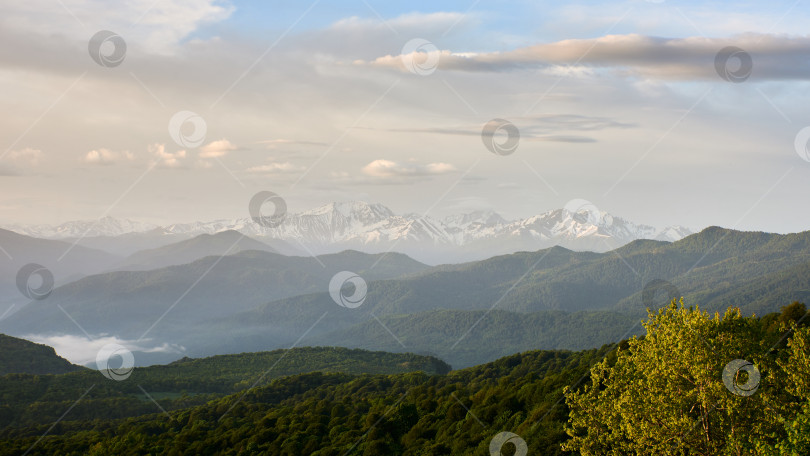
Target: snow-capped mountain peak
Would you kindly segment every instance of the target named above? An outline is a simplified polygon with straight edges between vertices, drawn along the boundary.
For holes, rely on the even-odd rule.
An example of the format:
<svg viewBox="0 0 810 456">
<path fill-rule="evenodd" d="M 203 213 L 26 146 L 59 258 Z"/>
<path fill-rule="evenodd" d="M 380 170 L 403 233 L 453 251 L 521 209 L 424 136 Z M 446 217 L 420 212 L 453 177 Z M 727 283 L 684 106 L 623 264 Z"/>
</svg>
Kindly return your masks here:
<svg viewBox="0 0 810 456">
<path fill-rule="evenodd" d="M 474 259 L 521 250 L 533 250 L 558 245 L 577 250 L 607 251 L 637 239 L 676 241 L 690 234 L 690 230 L 677 225 L 662 229 L 634 223 L 590 207 L 555 209 L 522 219 L 509 221 L 492 211 L 479 211 L 446 217 L 440 220 L 416 214 L 397 215 L 385 205 L 360 201 L 331 203 L 298 213 L 288 213 L 281 225 L 270 228 L 258 225 L 249 217 L 202 222 L 180 223 L 158 227 L 154 225 L 107 217 L 94 221 L 67 222 L 57 226 L 12 226 L 7 228 L 24 234 L 47 238 L 67 238 L 122 235 L 128 233 L 148 233 L 153 236 L 172 235 L 192 236 L 234 230 L 261 239 L 286 241 L 293 246 L 301 246 L 316 254 L 352 249 L 373 252 L 395 250 L 428 262 L 448 262 Z"/>
<path fill-rule="evenodd" d="M 118 219 L 110 216 L 106 216 L 96 220 L 73 221 L 54 226 L 50 225 L 12 225 L 5 227 L 7 229 L 31 236 L 51 239 L 104 236 L 115 236 L 135 232 L 144 232 L 157 228 L 157 225 L 125 219 Z"/>
<path fill-rule="evenodd" d="M 486 210 L 484 211 L 475 211 L 463 214 L 449 216 L 444 218 L 443 221 L 446 225 L 457 226 L 465 226 L 476 223 L 488 226 L 500 225 L 508 223 L 506 220 L 497 213 L 493 211 Z"/>
</svg>

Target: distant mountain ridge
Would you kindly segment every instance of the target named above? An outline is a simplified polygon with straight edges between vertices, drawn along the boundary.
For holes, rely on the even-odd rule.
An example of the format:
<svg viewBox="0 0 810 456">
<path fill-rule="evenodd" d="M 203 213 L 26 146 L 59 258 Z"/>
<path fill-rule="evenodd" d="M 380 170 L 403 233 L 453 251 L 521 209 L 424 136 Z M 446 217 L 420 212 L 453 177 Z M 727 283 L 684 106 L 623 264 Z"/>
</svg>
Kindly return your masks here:
<svg viewBox="0 0 810 456">
<path fill-rule="evenodd" d="M 57 225 L 40 224 L 36 225 L 9 225 L 7 229 L 33 237 L 53 239 L 60 239 L 93 236 L 116 236 L 134 232 L 143 232 L 152 230 L 159 227 L 157 225 L 124 219 L 117 219 L 108 215 L 97 220 L 86 220 L 70 221 Z"/>
<path fill-rule="evenodd" d="M 84 335 L 76 323 L 91 334 L 110 334 L 127 341 L 138 339 L 154 324 L 136 358 L 139 365 L 170 360 L 181 356 L 204 356 L 288 347 L 306 333 L 300 343 L 436 353 L 452 365 L 464 366 L 488 361 L 509 352 L 538 348 L 579 348 L 613 342 L 632 328 L 648 307 L 655 308 L 683 295 L 686 302 L 713 312 L 737 304 L 745 314 L 771 312 L 793 301 L 810 302 L 810 232 L 782 235 L 711 227 L 674 243 L 640 239 L 607 253 L 577 252 L 561 247 L 491 257 L 482 261 L 430 267 L 399 253 L 373 254 L 350 251 L 315 257 L 287 256 L 253 249 L 224 256 L 207 256 L 191 263 L 147 271 L 119 271 L 93 275 L 59 287 L 44 301 L 16 309 L 0 321 L 0 330 L 12 335 Z M 356 309 L 340 306 L 330 292 L 331 279 L 340 271 L 352 271 L 368 282 L 364 303 Z M 670 282 L 668 287 L 645 297 L 646 286 L 657 281 Z M 162 347 L 183 347 L 169 352 Z M 225 232 L 230 239 L 241 235 Z M 560 326 L 550 330 L 550 321 Z"/>
<path fill-rule="evenodd" d="M 36 238 L 0 228 L 0 301 L 12 300 L 27 301 L 19 287 L 16 277 L 21 269 L 28 264 L 43 265 L 52 272 L 56 285 L 61 285 L 86 275 L 103 271 L 114 265 L 122 259 L 118 256 L 80 244 L 75 244 L 66 240 Z"/>
<path fill-rule="evenodd" d="M 31 236 L 58 239 L 84 238 L 85 245 L 103 249 L 107 244 L 93 238 L 117 237 L 139 233 L 139 238 L 150 237 L 154 239 L 153 248 L 167 243 L 162 238 L 171 237 L 177 240 L 205 234 L 214 234 L 231 230 L 251 236 L 265 242 L 270 239 L 287 242 L 292 246 L 315 254 L 330 253 L 351 249 L 374 253 L 392 250 L 408 254 L 420 261 L 431 263 L 459 262 L 483 259 L 494 255 L 533 250 L 559 245 L 573 250 L 605 252 L 638 239 L 650 239 L 673 242 L 693 233 L 682 225 L 659 228 L 632 222 L 603 212 L 598 214 L 562 209 L 547 211 L 531 217 L 510 221 L 491 211 L 480 211 L 446 217 L 441 219 L 415 214 L 398 215 L 382 204 L 353 201 L 328 204 L 298 213 L 289 213 L 279 227 L 267 228 L 256 224 L 249 217 L 202 222 L 180 223 L 161 226 L 107 217 L 94 221 L 67 222 L 57 226 L 37 225 L 12 225 L 8 229 Z M 110 248 L 115 253 L 123 253 Z"/>
<path fill-rule="evenodd" d="M 208 256 L 215 256 L 233 254 L 240 251 L 251 250 L 263 251 L 273 253 L 278 253 L 274 248 L 232 230 L 228 230 L 212 234 L 205 234 L 165 246 L 140 251 L 130 256 L 116 269 L 125 270 L 145 270 L 156 269 L 168 266 L 186 264 Z"/>
</svg>

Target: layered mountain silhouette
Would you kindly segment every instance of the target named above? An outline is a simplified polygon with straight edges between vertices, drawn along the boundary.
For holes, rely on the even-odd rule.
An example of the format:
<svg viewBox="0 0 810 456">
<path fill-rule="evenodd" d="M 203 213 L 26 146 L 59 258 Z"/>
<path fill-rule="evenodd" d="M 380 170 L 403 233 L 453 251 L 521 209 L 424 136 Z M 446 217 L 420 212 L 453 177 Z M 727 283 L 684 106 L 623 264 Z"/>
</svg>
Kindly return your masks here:
<svg viewBox="0 0 810 456">
<path fill-rule="evenodd" d="M 579 251 L 608 251 L 638 239 L 677 241 L 692 232 L 681 226 L 658 228 L 632 222 L 589 207 L 585 210 L 571 209 L 557 209 L 519 220 L 507 220 L 492 211 L 480 211 L 437 219 L 430 216 L 413 214 L 398 215 L 384 205 L 355 201 L 342 203 L 332 203 L 307 211 L 287 214 L 279 226 L 267 227 L 256 224 L 250 217 L 206 222 L 181 223 L 159 226 L 106 217 L 94 222 L 90 221 L 69 222 L 58 226 L 9 226 L 13 230 L 28 235 L 54 239 L 81 240 L 82 245 L 109 251 L 118 255 L 130 255 L 141 249 L 151 249 L 204 234 L 215 234 L 231 230 L 240 232 L 267 244 L 280 253 L 298 255 L 333 253 L 349 249 L 373 253 L 392 251 L 401 252 L 428 264 L 452 263 L 484 259 L 495 255 L 536 250 L 557 245 Z"/>
<path fill-rule="evenodd" d="M 189 252 L 222 252 L 186 263 L 147 270 L 121 270 L 95 274 L 56 288 L 46 300 L 32 302 L 0 320 L 0 330 L 16 336 L 67 334 L 77 336 L 107 334 L 125 341 L 138 341 L 139 350 L 159 346 L 179 347 L 174 358 L 273 349 L 294 345 L 336 345 L 374 349 L 436 353 L 455 366 L 477 364 L 512 352 L 540 348 L 581 348 L 601 345 L 638 331 L 636 324 L 649 308 L 657 308 L 675 297 L 713 311 L 735 304 L 748 314 L 774 311 L 794 300 L 807 301 L 810 296 L 810 232 L 785 235 L 738 231 L 712 227 L 675 242 L 637 240 L 608 252 L 578 252 L 562 247 L 496 256 L 485 260 L 431 267 L 398 253 L 372 254 L 353 251 L 310 257 L 280 255 L 260 242 L 233 232 L 208 235 L 132 256 L 141 264 L 177 261 Z M 363 279 L 368 291 L 356 308 L 338 304 L 329 288 L 331 279 L 340 271 L 350 271 Z M 229 248 L 234 245 L 259 249 L 234 252 Z"/>
</svg>

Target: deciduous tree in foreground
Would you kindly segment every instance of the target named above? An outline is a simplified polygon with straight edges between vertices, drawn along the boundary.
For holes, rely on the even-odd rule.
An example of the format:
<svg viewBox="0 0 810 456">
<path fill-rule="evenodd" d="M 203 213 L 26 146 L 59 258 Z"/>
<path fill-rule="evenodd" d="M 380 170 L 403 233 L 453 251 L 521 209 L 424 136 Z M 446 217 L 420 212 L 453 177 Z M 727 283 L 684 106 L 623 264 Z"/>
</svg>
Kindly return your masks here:
<svg viewBox="0 0 810 456">
<path fill-rule="evenodd" d="M 810 335 L 807 327 L 797 327 L 796 323 L 805 313 L 804 306 L 796 303 L 783 309 L 783 315 L 798 315 L 774 321 L 742 316 L 738 309 L 730 308 L 723 316 L 684 306 L 673 301 L 670 306 L 648 314 L 645 337 L 631 339 L 610 356 L 592 368 L 589 384 L 579 389 L 566 389 L 566 400 L 571 412 L 566 430 L 571 439 L 563 445 L 566 450 L 578 452 L 584 456 L 609 455 L 790 455 L 810 454 Z"/>
</svg>

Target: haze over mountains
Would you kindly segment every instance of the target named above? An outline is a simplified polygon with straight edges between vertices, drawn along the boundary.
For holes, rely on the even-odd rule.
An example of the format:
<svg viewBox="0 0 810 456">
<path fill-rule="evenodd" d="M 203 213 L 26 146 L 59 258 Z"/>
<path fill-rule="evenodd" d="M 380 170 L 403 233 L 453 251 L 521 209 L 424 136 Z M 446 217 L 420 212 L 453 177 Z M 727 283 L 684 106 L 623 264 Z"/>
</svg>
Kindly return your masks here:
<svg viewBox="0 0 810 456">
<path fill-rule="evenodd" d="M 356 201 L 341 203 L 332 203 L 300 213 L 289 213 L 278 227 L 267 228 L 254 223 L 249 217 L 207 222 L 182 223 L 160 226 L 106 217 L 96 221 L 68 222 L 57 226 L 39 225 L 8 225 L 7 229 L 34 237 L 74 241 L 81 238 L 81 245 L 101 249 L 124 257 L 140 250 L 158 247 L 203 234 L 211 234 L 232 230 L 248 235 L 267 244 L 280 253 L 301 255 L 331 253 L 352 249 L 372 253 L 391 251 L 401 252 L 427 264 L 453 263 L 483 259 L 500 254 L 536 250 L 556 245 L 579 251 L 607 251 L 637 239 L 675 241 L 692 233 L 689 229 L 679 226 L 660 228 L 639 224 L 602 212 L 597 215 L 563 209 L 547 211 L 525 219 L 506 220 L 495 212 L 485 211 L 452 216 L 441 219 L 414 214 L 398 215 L 383 205 Z"/>
<path fill-rule="evenodd" d="M 456 367 L 478 364 L 518 351 L 542 348 L 582 349 L 612 342 L 641 329 L 636 326 L 646 307 L 655 307 L 682 295 L 687 301 L 712 310 L 739 304 L 745 313 L 773 311 L 791 301 L 810 299 L 810 232 L 786 235 L 741 232 L 713 227 L 675 242 L 637 240 L 609 252 L 576 252 L 560 246 L 498 256 L 479 261 L 431 267 L 400 253 L 378 254 L 351 251 L 307 257 L 282 255 L 266 244 L 231 230 L 201 236 L 119 259 L 109 270 L 57 286 L 48 298 L 16 308 L 0 321 L 0 332 L 48 343 L 66 337 L 75 342 L 112 337 L 132 347 L 139 365 L 170 361 L 181 357 L 257 351 L 301 345 L 330 345 L 435 354 Z M 340 307 L 329 290 L 331 279 L 341 271 L 352 271 L 365 281 L 368 291 L 358 308 Z M 657 279 L 670 284 L 652 293 L 652 299 L 643 297 L 644 288 Z"/>
<path fill-rule="evenodd" d="M 109 269 L 122 259 L 118 256 L 98 249 L 72 243 L 68 240 L 48 239 L 40 239 L 24 235 L 8 230 L 0 229 L 0 302 L 20 297 L 15 281 L 15 277 L 20 269 L 27 264 L 34 263 L 45 265 L 53 274 L 57 284 L 67 283 L 89 274 L 101 272 Z"/>
</svg>

